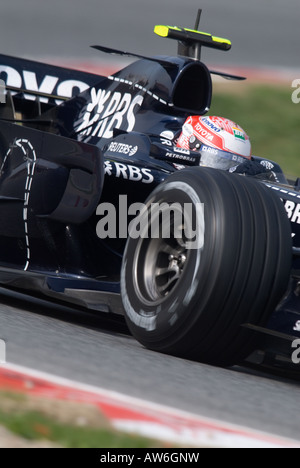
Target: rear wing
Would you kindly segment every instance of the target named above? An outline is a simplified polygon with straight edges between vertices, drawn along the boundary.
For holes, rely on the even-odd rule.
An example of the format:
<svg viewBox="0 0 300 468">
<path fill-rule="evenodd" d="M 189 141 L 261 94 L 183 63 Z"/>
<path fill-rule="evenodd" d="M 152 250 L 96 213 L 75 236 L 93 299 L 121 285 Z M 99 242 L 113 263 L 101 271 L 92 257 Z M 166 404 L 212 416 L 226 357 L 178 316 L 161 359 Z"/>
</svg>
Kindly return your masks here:
<svg viewBox="0 0 300 468">
<path fill-rule="evenodd" d="M 225 51 L 230 50 L 231 46 L 231 42 L 227 39 L 211 35 L 211 34 L 194 30 L 169 26 L 159 25 L 154 27 L 154 32 L 159 36 L 177 40 L 178 42 L 178 55 L 184 56 L 200 60 L 201 56 L 201 47 L 203 46 Z"/>
<path fill-rule="evenodd" d="M 195 27 L 194 29 L 180 28 L 176 26 L 171 26 L 159 25 L 155 26 L 154 31 L 158 36 L 178 40 L 178 55 L 179 55 L 200 60 L 201 56 L 201 47 L 207 47 L 219 50 L 227 51 L 231 49 L 231 41 L 227 39 L 215 36 L 205 32 L 198 31 L 202 11 L 200 8 L 198 11 Z"/>
<path fill-rule="evenodd" d="M 162 37 L 178 40 L 178 56 L 180 56 L 193 59 L 199 62 L 201 61 L 201 48 L 206 47 L 224 51 L 227 51 L 231 49 L 231 41 L 205 32 L 198 31 L 199 23 L 202 10 L 200 8 L 198 11 L 195 27 L 194 29 L 183 28 L 175 26 L 156 25 L 154 29 L 154 33 L 161 37 Z M 109 54 L 133 57 L 158 62 L 165 68 L 167 67 L 171 70 L 172 66 L 176 68 L 176 64 L 171 62 L 173 60 L 167 60 L 163 57 L 156 56 L 154 57 L 148 57 L 138 54 L 126 51 L 119 50 L 97 45 L 94 45 L 93 48 Z M 239 76 L 217 71 L 210 70 L 211 75 L 212 74 L 218 75 L 226 79 L 239 80 L 243 80 L 246 78 Z"/>
</svg>

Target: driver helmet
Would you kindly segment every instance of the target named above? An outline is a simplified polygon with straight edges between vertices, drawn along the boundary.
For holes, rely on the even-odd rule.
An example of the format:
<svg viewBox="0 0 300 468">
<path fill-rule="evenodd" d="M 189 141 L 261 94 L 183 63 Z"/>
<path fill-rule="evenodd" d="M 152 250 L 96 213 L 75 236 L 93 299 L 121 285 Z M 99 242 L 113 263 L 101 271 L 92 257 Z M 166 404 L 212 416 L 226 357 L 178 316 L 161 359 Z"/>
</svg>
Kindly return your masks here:
<svg viewBox="0 0 300 468">
<path fill-rule="evenodd" d="M 201 156 L 200 162 L 200 166 L 205 166 L 227 170 L 242 163 L 246 160 L 251 160 L 251 145 L 249 137 L 241 127 L 234 122 L 228 119 L 216 116 L 189 116 L 186 120 L 183 126 L 182 131 L 177 141 L 176 145 L 181 148 L 200 152 Z"/>
</svg>

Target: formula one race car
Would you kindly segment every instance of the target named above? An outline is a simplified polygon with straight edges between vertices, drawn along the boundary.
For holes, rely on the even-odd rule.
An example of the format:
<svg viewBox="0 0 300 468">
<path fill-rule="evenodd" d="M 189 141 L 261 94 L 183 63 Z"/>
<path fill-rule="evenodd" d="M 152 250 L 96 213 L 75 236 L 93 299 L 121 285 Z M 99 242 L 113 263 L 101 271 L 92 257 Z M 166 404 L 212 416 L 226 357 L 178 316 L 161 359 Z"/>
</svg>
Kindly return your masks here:
<svg viewBox="0 0 300 468">
<path fill-rule="evenodd" d="M 201 47 L 208 47 L 225 51 L 230 49 L 230 41 L 198 31 L 200 13 L 194 30 L 160 25 L 155 27 L 155 33 L 178 41 L 178 56 L 144 57 L 94 45 L 102 52 L 133 56 L 137 60 L 111 76 L 105 77 L 7 56 L 0 55 L 0 77 L 6 83 L 5 103 L 0 104 L 0 286 L 101 312 L 110 312 L 124 315 L 132 335 L 147 348 L 181 357 L 224 366 L 247 362 L 276 366 L 278 362 L 298 371 L 291 359 L 300 334 L 300 182 L 289 182 L 276 162 L 251 155 L 250 140 L 241 127 L 225 118 L 208 115 L 212 93 L 212 73 L 231 79 L 243 78 L 210 70 L 201 61 Z"/>
</svg>

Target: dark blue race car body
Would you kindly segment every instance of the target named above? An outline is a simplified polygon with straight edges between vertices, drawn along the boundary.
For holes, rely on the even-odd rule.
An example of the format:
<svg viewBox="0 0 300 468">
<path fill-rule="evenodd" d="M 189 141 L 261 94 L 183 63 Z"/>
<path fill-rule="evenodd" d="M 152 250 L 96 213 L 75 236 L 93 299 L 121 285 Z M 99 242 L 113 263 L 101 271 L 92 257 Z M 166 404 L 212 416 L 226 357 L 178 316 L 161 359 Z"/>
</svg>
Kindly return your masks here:
<svg viewBox="0 0 300 468">
<path fill-rule="evenodd" d="M 61 301 L 96 311 L 124 314 L 120 284 L 122 261 L 127 238 L 119 235 L 112 239 L 99 239 L 96 228 L 100 218 L 97 209 L 99 203 L 111 203 L 118 207 L 120 194 L 127 194 L 127 203 L 144 202 L 152 192 L 173 174 L 193 168 L 199 168 L 202 153 L 179 149 L 173 141 L 179 133 L 188 115 L 205 115 L 210 107 L 212 92 L 211 71 L 200 61 L 189 53 L 172 57 L 140 58 L 108 78 L 7 56 L 0 56 L 0 76 L 7 85 L 6 103 L 0 105 L 0 284 L 7 288 L 47 297 L 52 300 Z M 263 324 L 246 322 L 239 324 L 255 336 L 256 363 L 275 366 L 280 355 L 280 366 L 285 365 L 297 373 L 299 368 L 291 360 L 292 344 L 300 334 L 300 183 L 288 183 L 279 165 L 269 160 L 275 179 L 260 177 L 256 184 L 265 184 L 284 204 L 290 223 L 293 246 L 290 253 L 292 260 L 288 285 L 284 293 Z M 190 39 L 189 46 L 195 43 Z"/>
</svg>

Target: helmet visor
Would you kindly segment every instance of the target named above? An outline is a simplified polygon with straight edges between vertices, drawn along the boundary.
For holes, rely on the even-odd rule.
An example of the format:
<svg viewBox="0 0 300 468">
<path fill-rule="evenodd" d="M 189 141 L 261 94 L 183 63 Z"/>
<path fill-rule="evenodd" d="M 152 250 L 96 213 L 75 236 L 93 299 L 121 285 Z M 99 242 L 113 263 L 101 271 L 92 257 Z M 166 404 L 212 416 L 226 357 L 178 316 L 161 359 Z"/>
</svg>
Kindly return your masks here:
<svg viewBox="0 0 300 468">
<path fill-rule="evenodd" d="M 234 153 L 229 152 L 221 150 L 217 148 L 207 146 L 202 144 L 199 150 L 201 156 L 200 159 L 200 166 L 216 168 L 216 169 L 227 170 L 244 162 L 245 162 L 245 158 Z"/>
</svg>

